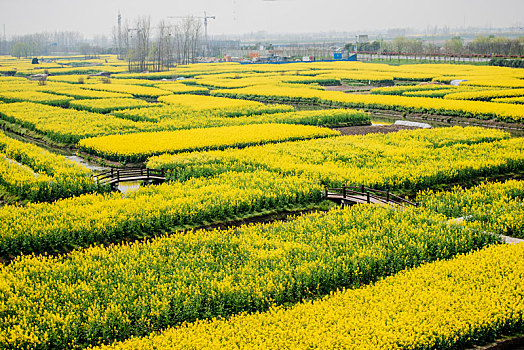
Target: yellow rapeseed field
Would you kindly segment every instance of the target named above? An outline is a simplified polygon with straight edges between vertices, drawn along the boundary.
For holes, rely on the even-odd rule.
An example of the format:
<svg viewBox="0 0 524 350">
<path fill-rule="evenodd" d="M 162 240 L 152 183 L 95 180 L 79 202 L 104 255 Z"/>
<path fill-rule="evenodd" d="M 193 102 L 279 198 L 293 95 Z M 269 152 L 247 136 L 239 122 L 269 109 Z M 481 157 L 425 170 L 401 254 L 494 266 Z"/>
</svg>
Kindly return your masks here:
<svg viewBox="0 0 524 350">
<path fill-rule="evenodd" d="M 317 138 L 340 135 L 338 131 L 314 126 L 283 124 L 255 124 L 251 125 L 182 130 L 176 131 L 168 131 L 149 133 L 136 133 L 125 135 L 113 135 L 82 139 L 79 144 L 81 150 L 112 160 L 134 162 L 144 161 L 151 156 L 166 153 L 176 153 L 216 149 L 221 149 L 251 146 L 260 144 Z"/>
</svg>

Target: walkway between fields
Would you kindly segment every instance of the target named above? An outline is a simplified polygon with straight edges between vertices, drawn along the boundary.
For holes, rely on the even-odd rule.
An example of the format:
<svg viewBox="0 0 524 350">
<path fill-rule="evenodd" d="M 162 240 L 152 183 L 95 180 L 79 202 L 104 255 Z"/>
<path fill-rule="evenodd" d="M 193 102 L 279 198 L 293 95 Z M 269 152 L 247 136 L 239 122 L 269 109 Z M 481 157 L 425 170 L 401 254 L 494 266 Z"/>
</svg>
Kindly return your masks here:
<svg viewBox="0 0 524 350">
<path fill-rule="evenodd" d="M 524 239 L 521 239 L 508 236 L 500 235 L 503 241 L 507 244 L 511 244 L 524 243 Z M 447 220 L 448 224 L 451 223 L 463 225 L 464 221 L 464 218 L 462 217 L 458 217 L 460 218 L 454 218 Z"/>
</svg>

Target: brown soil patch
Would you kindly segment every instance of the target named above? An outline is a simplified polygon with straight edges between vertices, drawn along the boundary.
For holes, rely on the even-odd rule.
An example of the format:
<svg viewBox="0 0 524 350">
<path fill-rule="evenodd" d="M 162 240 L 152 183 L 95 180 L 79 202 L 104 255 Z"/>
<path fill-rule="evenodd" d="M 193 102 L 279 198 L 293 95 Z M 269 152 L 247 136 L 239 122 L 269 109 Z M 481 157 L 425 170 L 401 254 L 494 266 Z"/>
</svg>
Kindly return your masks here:
<svg viewBox="0 0 524 350">
<path fill-rule="evenodd" d="M 494 343 L 483 346 L 477 346 L 471 349 L 478 350 L 524 350 L 524 337 L 520 336 L 517 336 L 512 338 L 501 340 Z"/>
<path fill-rule="evenodd" d="M 328 91 L 333 91 L 352 92 L 356 92 L 354 93 L 363 92 L 367 92 L 374 88 L 378 87 L 376 86 L 358 86 L 338 85 L 334 85 L 332 86 L 324 86 L 325 90 Z"/>
<path fill-rule="evenodd" d="M 343 135 L 364 135 L 372 133 L 389 133 L 396 132 L 402 130 L 409 130 L 418 129 L 414 127 L 399 125 L 369 125 L 367 126 L 355 126 L 349 127 L 335 128 L 333 129 L 339 131 Z"/>
</svg>

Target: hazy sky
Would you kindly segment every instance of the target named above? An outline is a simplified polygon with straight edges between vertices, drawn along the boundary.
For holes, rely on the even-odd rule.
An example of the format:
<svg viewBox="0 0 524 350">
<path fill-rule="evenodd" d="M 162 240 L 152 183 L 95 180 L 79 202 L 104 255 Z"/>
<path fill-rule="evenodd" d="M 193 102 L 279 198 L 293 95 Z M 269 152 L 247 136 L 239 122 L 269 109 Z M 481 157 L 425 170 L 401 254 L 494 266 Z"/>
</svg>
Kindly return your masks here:
<svg viewBox="0 0 524 350">
<path fill-rule="evenodd" d="M 150 15 L 153 23 L 170 16 L 203 15 L 203 11 L 216 16 L 216 20 L 209 20 L 209 35 L 218 34 L 247 33 L 260 31 L 290 33 L 338 31 L 336 32 L 357 31 L 364 33 L 368 30 L 392 28 L 414 28 L 425 29 L 429 26 L 463 27 L 465 22 L 466 26 L 504 27 L 517 25 L 524 27 L 524 0 L 362 0 L 358 1 L 342 0 L 169 0 L 0 0 L 0 25 L 5 24 L 7 36 L 47 31 L 78 31 L 89 37 L 98 34 L 110 35 L 117 21 L 117 14 L 120 9 L 124 19 L 133 20 L 140 15 Z"/>
</svg>

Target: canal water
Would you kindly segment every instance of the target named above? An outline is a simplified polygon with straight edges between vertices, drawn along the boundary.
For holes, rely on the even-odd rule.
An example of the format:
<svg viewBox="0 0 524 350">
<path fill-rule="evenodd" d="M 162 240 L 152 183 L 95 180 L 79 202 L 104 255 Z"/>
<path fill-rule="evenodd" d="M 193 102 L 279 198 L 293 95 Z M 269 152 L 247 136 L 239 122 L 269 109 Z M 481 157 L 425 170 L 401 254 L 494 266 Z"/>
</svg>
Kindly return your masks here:
<svg viewBox="0 0 524 350">
<path fill-rule="evenodd" d="M 95 172 L 101 172 L 105 171 L 110 170 L 109 168 L 105 167 L 103 167 L 95 163 L 92 163 L 88 161 L 83 158 L 76 155 L 69 155 L 64 157 L 71 160 L 81 165 L 86 168 Z"/>
</svg>

